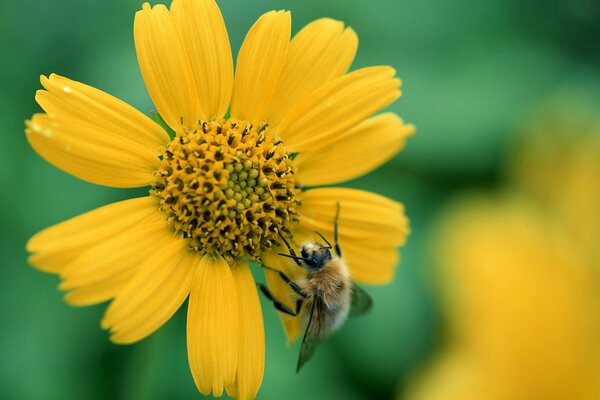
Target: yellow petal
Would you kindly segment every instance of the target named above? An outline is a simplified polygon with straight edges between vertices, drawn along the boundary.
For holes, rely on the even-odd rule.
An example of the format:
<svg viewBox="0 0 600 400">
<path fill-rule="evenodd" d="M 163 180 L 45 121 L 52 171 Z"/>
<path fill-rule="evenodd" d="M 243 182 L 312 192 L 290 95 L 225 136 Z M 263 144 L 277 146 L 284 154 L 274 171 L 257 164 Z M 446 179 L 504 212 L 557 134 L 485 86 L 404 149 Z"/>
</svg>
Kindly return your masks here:
<svg viewBox="0 0 600 400">
<path fill-rule="evenodd" d="M 139 268 L 137 272 L 109 306 L 102 321 L 103 328 L 111 330 L 111 340 L 116 343 L 129 344 L 145 338 L 165 323 L 177 310 L 189 295 L 194 268 L 198 265 L 199 255 L 188 250 L 189 241 L 179 238 L 173 237 L 168 243 L 156 248 Z"/>
<path fill-rule="evenodd" d="M 385 197 L 366 191 L 343 188 L 320 188 L 306 191 L 301 196 L 300 224 L 308 230 L 317 230 L 323 233 L 328 237 L 332 237 L 334 221 L 338 202 L 340 207 L 339 224 L 339 236 L 342 247 L 345 240 L 361 241 L 368 244 L 389 245 L 400 245 L 404 243 L 409 231 L 408 220 L 404 213 L 403 205 Z"/>
<path fill-rule="evenodd" d="M 352 129 L 338 136 L 333 144 L 325 146 L 317 144 L 308 151 L 300 153 L 296 159 L 299 180 L 304 185 L 318 185 L 329 184 L 347 180 L 366 174 L 385 162 L 404 147 L 406 138 L 414 132 L 414 126 L 405 124 L 396 114 L 386 113 L 364 121 Z"/>
<path fill-rule="evenodd" d="M 187 52 L 194 77 L 202 115 L 210 120 L 220 118 L 226 113 L 230 101 L 233 83 L 233 63 L 228 34 L 220 11 L 214 0 L 174 0 L 171 6 L 171 12 L 176 26 L 181 35 L 182 40 Z"/>
<path fill-rule="evenodd" d="M 224 259 L 220 258 L 213 259 L 209 256 L 204 256 L 197 267 L 192 283 L 188 307 L 187 336 L 188 358 L 193 378 L 199 391 L 206 396 L 212 391 L 214 396 L 218 397 L 222 395 L 224 386 L 230 387 L 234 385 L 238 358 L 239 324 L 238 302 L 235 283 L 229 266 Z"/>
<path fill-rule="evenodd" d="M 154 152 L 125 138 L 114 135 L 107 135 L 103 127 L 62 115 L 35 114 L 31 121 L 27 121 L 26 133 L 27 139 L 36 152 L 54 166 L 83 180 L 102 185 L 116 187 L 136 187 L 150 185 L 155 179 L 153 172 L 160 167 L 160 161 Z"/>
<path fill-rule="evenodd" d="M 164 5 L 157 5 L 151 8 L 148 3 L 144 3 L 142 10 L 136 13 L 134 24 L 134 34 L 137 58 L 144 81 L 150 95 L 157 109 L 167 124 L 174 130 L 179 130 L 183 127 L 192 130 L 200 118 L 206 119 L 207 115 L 202 114 L 191 64 L 181 37 L 174 23 L 172 16 Z"/>
<path fill-rule="evenodd" d="M 98 280 L 85 285 L 80 286 L 68 291 L 64 296 L 64 301 L 71 306 L 89 306 L 105 302 L 115 297 L 127 284 L 136 271 L 135 269 L 128 269 L 122 273 L 111 278 Z"/>
<path fill-rule="evenodd" d="M 267 119 L 269 123 L 275 126 L 280 122 L 286 112 L 310 93 L 324 84 L 344 74 L 350 66 L 355 56 L 358 45 L 358 39 L 354 31 L 349 28 L 345 29 L 342 22 L 326 18 L 322 18 L 307 25 L 295 35 L 291 43 L 287 60 L 273 97 L 273 103 L 269 110 Z"/>
<path fill-rule="evenodd" d="M 153 197 L 142 197 L 123 201 L 104 206 L 45 229 L 32 237 L 28 242 L 26 246 L 28 252 L 33 253 L 28 260 L 31 264 L 45 271 L 56 273 L 60 272 L 73 260 L 88 248 L 122 232 L 138 224 L 144 220 L 159 212 L 157 199 Z"/>
<path fill-rule="evenodd" d="M 352 279 L 358 282 L 372 284 L 383 284 L 391 281 L 394 276 L 395 268 L 399 262 L 399 254 L 396 246 L 378 246 L 374 243 L 359 241 L 355 241 L 344 238 L 342 249 L 343 257 L 347 263 Z"/>
<path fill-rule="evenodd" d="M 274 128 L 281 136 L 289 148 L 298 151 L 305 151 L 318 144 L 328 145 L 334 142 L 336 138 L 392 102 L 400 96 L 400 79 L 394 78 L 395 70 L 390 67 L 381 66 L 365 68 L 355 71 L 329 82 L 313 92 L 286 114 L 281 123 Z"/>
<path fill-rule="evenodd" d="M 265 343 L 262 311 L 256 285 L 250 269 L 246 263 L 240 263 L 231 267 L 238 299 L 239 329 L 238 361 L 235 385 L 227 388 L 228 395 L 239 399 L 255 399 L 263 378 L 265 358 Z"/>
<path fill-rule="evenodd" d="M 127 139 L 132 142 L 140 145 L 157 155 L 159 154 L 159 147 L 169 141 L 169 136 L 161 127 L 144 114 L 122 101 L 100 90 L 84 84 L 52 73 L 49 78 L 41 76 L 41 82 L 45 89 L 37 92 L 36 100 L 49 115 L 62 115 L 97 127 L 107 139 L 123 142 Z"/>
<path fill-rule="evenodd" d="M 129 277 L 142 262 L 153 254 L 154 248 L 172 236 L 172 230 L 159 215 L 152 215 L 147 219 L 154 222 L 143 221 L 122 231 L 95 243 L 89 245 L 74 259 L 59 272 L 63 281 L 60 286 L 61 290 L 68 290 L 92 284 L 99 281 L 108 280 L 126 273 Z"/>
<path fill-rule="evenodd" d="M 271 11 L 261 16 L 249 31 L 238 54 L 235 80 L 231 104 L 231 117 L 256 122 L 264 121 L 267 110 L 272 101 L 277 82 L 284 67 L 290 41 L 291 27 L 291 17 L 289 12 L 283 11 Z"/>
<path fill-rule="evenodd" d="M 65 295 L 64 300 L 69 304 L 73 306 L 88 306 L 104 302 L 116 296 L 119 291 L 125 286 L 131 277 L 131 275 L 127 276 L 121 276 L 114 279 L 104 280 L 72 290 Z"/>
<path fill-rule="evenodd" d="M 343 256 L 347 262 L 353 279 L 366 283 L 385 283 L 392 279 L 399 258 L 396 247 L 404 243 L 409 231 L 408 222 L 401 204 L 374 193 L 352 189 L 336 188 L 324 188 L 306 191 L 302 196 L 302 204 L 300 224 L 304 229 L 319 231 L 332 241 L 334 236 L 334 220 L 338 201 L 340 209 L 339 222 L 339 241 Z"/>
<path fill-rule="evenodd" d="M 77 257 L 61 270 L 60 274 L 62 281 L 59 288 L 64 291 L 70 291 L 65 295 L 65 300 L 72 305 L 80 306 L 93 304 L 111 299 L 123 290 L 145 261 L 159 257 L 162 248 L 167 240 L 174 240 L 171 228 L 165 222 L 156 209 L 156 214 L 121 232 L 89 246 Z"/>
</svg>

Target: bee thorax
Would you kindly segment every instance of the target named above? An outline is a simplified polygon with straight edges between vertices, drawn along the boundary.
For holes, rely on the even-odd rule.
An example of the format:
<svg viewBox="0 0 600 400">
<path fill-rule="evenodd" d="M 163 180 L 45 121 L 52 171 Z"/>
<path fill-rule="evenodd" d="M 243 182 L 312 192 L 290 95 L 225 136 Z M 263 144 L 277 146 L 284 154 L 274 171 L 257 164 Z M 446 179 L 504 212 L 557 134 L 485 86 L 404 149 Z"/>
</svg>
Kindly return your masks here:
<svg viewBox="0 0 600 400">
<path fill-rule="evenodd" d="M 305 293 L 320 297 L 321 300 L 330 318 L 330 324 L 341 324 L 348 312 L 351 293 L 351 282 L 345 262 L 341 258 L 335 257 L 321 269 L 317 271 L 308 273 L 305 279 L 301 280 L 299 283 Z M 330 327 L 334 330 L 333 326 Z"/>
</svg>

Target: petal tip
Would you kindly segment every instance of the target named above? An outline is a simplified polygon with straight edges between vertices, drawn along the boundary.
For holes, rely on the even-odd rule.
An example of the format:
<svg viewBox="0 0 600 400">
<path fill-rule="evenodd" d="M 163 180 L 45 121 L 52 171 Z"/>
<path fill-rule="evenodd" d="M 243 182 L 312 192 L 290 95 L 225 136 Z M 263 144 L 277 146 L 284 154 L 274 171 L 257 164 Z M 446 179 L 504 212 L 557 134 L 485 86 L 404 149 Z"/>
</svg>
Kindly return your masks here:
<svg viewBox="0 0 600 400">
<path fill-rule="evenodd" d="M 75 306 L 79 306 L 83 305 L 79 303 L 75 298 L 75 291 L 71 291 L 67 293 L 66 293 L 63 298 L 64 302 L 69 305 L 72 306 L 77 307 Z M 60 286 L 59 284 L 59 288 L 60 290 Z"/>
<path fill-rule="evenodd" d="M 109 337 L 109 341 L 114 344 L 119 345 L 129 345 L 137 342 L 141 339 L 139 339 L 133 337 L 129 337 L 126 335 L 119 332 L 113 332 Z"/>
<path fill-rule="evenodd" d="M 29 238 L 25 245 L 25 249 L 30 253 L 33 253 L 39 249 L 39 240 L 40 232 L 39 232 L 35 234 L 30 238 Z M 30 258 L 35 255 L 33 254 L 28 258 Z"/>
<path fill-rule="evenodd" d="M 37 101 L 39 105 L 38 96 L 42 93 L 47 93 L 47 90 L 42 89 L 38 89 L 37 91 L 36 89 L 35 96 L 36 103 Z"/>
<path fill-rule="evenodd" d="M 37 266 L 37 261 L 38 255 L 36 254 L 30 254 L 27 258 L 27 262 L 30 266 L 31 265 L 36 268 L 39 268 L 38 264 Z M 30 249 L 26 247 L 27 251 L 30 252 L 32 251 Z"/>
<path fill-rule="evenodd" d="M 107 319 L 106 317 L 103 317 L 100 322 L 100 325 L 101 329 L 105 330 L 109 330 L 111 328 L 111 324 L 110 323 Z M 111 334 L 110 340 L 112 341 L 112 337 L 113 337 Z"/>
<path fill-rule="evenodd" d="M 347 26 L 346 26 L 343 32 L 343 34 L 350 36 L 354 41 L 355 39 L 357 46 L 358 44 L 358 36 L 356 32 L 353 27 Z"/>
</svg>

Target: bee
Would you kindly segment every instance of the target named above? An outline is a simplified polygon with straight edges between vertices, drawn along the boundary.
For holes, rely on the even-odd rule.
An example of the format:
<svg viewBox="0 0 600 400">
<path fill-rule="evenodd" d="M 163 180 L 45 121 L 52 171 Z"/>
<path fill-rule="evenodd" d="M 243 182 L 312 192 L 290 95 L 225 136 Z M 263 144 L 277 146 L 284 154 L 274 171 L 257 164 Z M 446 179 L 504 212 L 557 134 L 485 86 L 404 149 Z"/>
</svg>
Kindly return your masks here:
<svg viewBox="0 0 600 400">
<path fill-rule="evenodd" d="M 324 242 L 311 241 L 304 243 L 299 249 L 299 254 L 296 253 L 285 238 L 281 237 L 287 247 L 289 253 L 280 253 L 279 255 L 293 259 L 296 265 L 306 270 L 305 274 L 294 282 L 288 278 L 283 272 L 263 264 L 264 268 L 278 272 L 280 277 L 289 285 L 296 297 L 296 306 L 294 311 L 275 298 L 267 287 L 261 284 L 258 285 L 263 293 L 273 304 L 276 309 L 286 314 L 301 318 L 306 327 L 300 350 L 296 371 L 297 373 L 306 362 L 312 358 L 321 340 L 338 330 L 349 316 L 357 316 L 365 313 L 371 308 L 372 300 L 366 292 L 353 283 L 349 273 L 348 267 L 342 255 L 338 240 L 339 202 L 338 202 L 334 223 L 334 246 L 319 232 L 315 232 Z M 331 254 L 334 249 L 336 254 Z"/>
</svg>

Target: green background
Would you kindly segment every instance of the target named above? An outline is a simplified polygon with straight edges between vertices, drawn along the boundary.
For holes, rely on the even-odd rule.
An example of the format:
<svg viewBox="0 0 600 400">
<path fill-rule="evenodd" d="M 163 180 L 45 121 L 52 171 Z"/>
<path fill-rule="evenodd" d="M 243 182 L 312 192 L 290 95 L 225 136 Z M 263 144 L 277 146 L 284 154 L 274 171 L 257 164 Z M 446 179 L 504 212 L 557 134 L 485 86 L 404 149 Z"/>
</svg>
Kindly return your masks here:
<svg viewBox="0 0 600 400">
<path fill-rule="evenodd" d="M 313 19 L 326 16 L 345 21 L 357 31 L 361 43 L 353 68 L 379 64 L 393 65 L 403 80 L 403 97 L 389 108 L 418 127 L 403 153 L 377 171 L 346 185 L 376 191 L 405 203 L 413 232 L 402 251 L 402 263 L 392 284 L 367 288 L 376 305 L 367 317 L 350 321 L 323 346 L 299 376 L 294 373 L 299 344 L 288 347 L 275 312 L 263 301 L 267 346 L 265 375 L 259 398 L 269 399 L 294 398 L 390 398 L 398 394 L 438 345 L 442 324 L 435 298 L 428 284 L 429 264 L 428 232 L 444 204 L 455 194 L 470 188 L 490 188 L 498 184 L 506 145 L 539 104 L 559 93 L 600 93 L 600 3 L 595 0 L 527 0 L 449 1 L 445 0 L 225 1 L 220 2 L 235 55 L 247 30 L 261 13 L 273 9 L 292 9 L 294 32 Z M 105 305 L 77 308 L 64 305 L 56 277 L 37 271 L 26 264 L 25 241 L 38 230 L 99 206 L 145 193 L 145 189 L 121 191 L 82 182 L 50 166 L 30 149 L 23 134 L 23 121 L 40 110 L 33 98 L 39 87 L 39 75 L 55 72 L 102 89 L 147 112 L 153 108 L 137 67 L 132 31 L 134 13 L 141 8 L 141 2 L 118 0 L 90 1 L 71 0 L 2 2 L 0 6 L 0 225 L 0 399 L 183 399 L 199 397 L 188 369 L 185 339 L 185 309 L 148 339 L 131 346 L 112 345 L 98 325 Z"/>
</svg>

